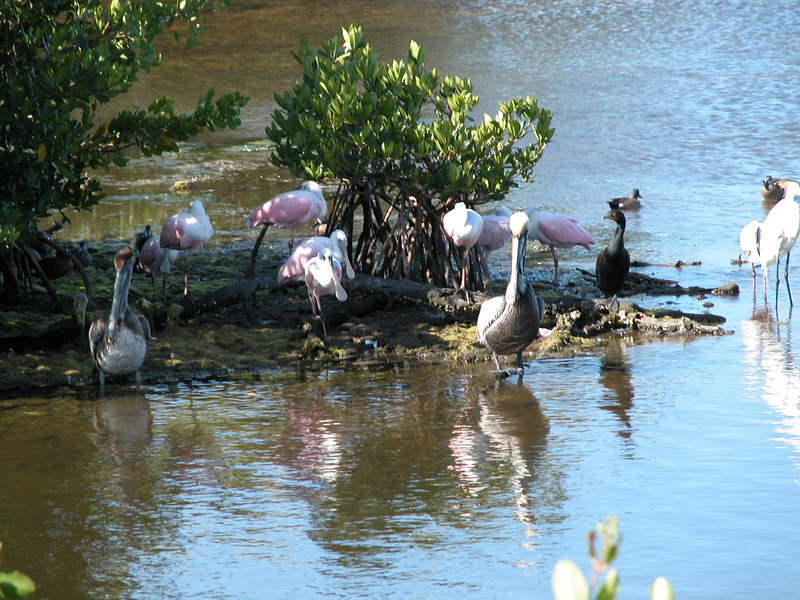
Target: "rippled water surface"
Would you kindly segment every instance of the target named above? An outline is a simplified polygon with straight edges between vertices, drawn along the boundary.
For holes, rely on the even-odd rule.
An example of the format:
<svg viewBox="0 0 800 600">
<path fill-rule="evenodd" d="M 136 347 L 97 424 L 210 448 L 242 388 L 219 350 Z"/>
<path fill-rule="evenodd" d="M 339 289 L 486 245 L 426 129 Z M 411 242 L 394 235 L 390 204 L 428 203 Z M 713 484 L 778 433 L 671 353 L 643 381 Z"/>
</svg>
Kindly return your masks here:
<svg viewBox="0 0 800 600">
<path fill-rule="evenodd" d="M 736 298 L 634 298 L 647 305 L 670 305 L 697 313 L 706 310 L 727 317 L 728 337 L 636 344 L 624 335 L 573 357 L 531 359 L 524 379 L 496 382 L 487 363 L 459 368 L 404 365 L 303 374 L 270 374 L 251 382 L 200 381 L 175 387 L 113 388 L 0 400 L 0 531 L 4 566 L 20 568 L 37 580 L 40 598 L 548 598 L 552 566 L 570 556 L 589 572 L 585 533 L 609 513 L 620 517 L 622 598 L 643 598 L 656 575 L 667 575 L 681 598 L 789 598 L 800 583 L 800 491 L 800 391 L 793 316 L 784 289 L 764 300 L 760 282 L 754 297 L 749 269 L 733 265 L 740 226 L 765 214 L 758 190 L 763 176 L 798 177 L 796 83 L 800 75 L 800 13 L 793 2 L 622 1 L 350 2 L 287 3 L 234 0 L 232 8 L 212 18 L 202 47 L 191 53 L 164 42 L 164 65 L 145 78 L 122 106 L 169 94 L 186 110 L 212 85 L 219 94 L 237 89 L 251 96 L 240 130 L 202 136 L 175 156 L 133 160 L 130 168 L 102 175 L 109 197 L 94 214 L 76 216 L 64 239 L 122 238 L 187 206 L 187 196 L 168 191 L 176 180 L 194 179 L 218 233 L 208 251 L 246 234 L 243 220 L 252 207 L 295 182 L 271 166 L 261 137 L 274 107 L 273 94 L 290 88 L 299 73 L 291 55 L 303 37 L 315 42 L 337 35 L 341 26 L 358 23 L 382 60 L 404 57 L 411 38 L 425 46 L 427 67 L 472 78 L 483 111 L 493 114 L 499 101 L 530 94 L 554 112 L 555 137 L 536 169 L 536 181 L 512 192 L 506 204 L 520 209 L 532 203 L 575 216 L 604 245 L 611 235 L 604 200 L 641 188 L 645 207 L 629 214 L 627 244 L 634 258 L 656 264 L 701 260 L 700 267 L 643 267 L 645 273 L 705 287 L 736 281 L 743 293 Z M 561 253 L 563 270 L 592 269 L 595 253 L 579 249 Z M 546 281 L 552 264 L 548 251 L 529 257 L 532 275 Z M 281 232 L 269 233 L 266 244 L 285 245 Z"/>
</svg>

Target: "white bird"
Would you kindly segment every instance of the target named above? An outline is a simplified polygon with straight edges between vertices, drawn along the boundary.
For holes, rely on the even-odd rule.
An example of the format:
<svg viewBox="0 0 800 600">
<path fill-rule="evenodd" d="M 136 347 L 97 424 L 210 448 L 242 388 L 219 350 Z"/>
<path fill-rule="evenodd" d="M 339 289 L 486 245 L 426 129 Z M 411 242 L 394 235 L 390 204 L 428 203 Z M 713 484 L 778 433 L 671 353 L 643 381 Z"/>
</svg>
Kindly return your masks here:
<svg viewBox="0 0 800 600">
<path fill-rule="evenodd" d="M 333 231 L 329 237 L 321 236 L 315 236 L 307 239 L 294 248 L 290 256 L 278 271 L 277 280 L 279 284 L 288 281 L 304 281 L 306 266 L 309 261 L 318 255 L 321 250 L 328 248 L 332 251 L 333 257 L 343 265 L 348 278 L 353 279 L 355 275 L 347 253 L 347 236 L 343 230 L 339 229 Z"/>
<path fill-rule="evenodd" d="M 184 273 L 185 286 L 184 295 L 188 297 L 188 272 L 190 259 L 194 251 L 202 248 L 204 243 L 208 242 L 214 234 L 213 228 L 200 200 L 193 200 L 187 212 L 180 213 L 170 216 L 164 221 L 160 235 L 160 247 L 164 248 L 188 252 Z"/>
<path fill-rule="evenodd" d="M 750 264 L 753 278 L 755 282 L 755 265 L 761 262 L 759 250 L 761 231 L 761 224 L 756 220 L 751 220 L 751 222 L 744 226 L 740 232 L 739 238 L 740 248 Z"/>
<path fill-rule="evenodd" d="M 481 305 L 477 321 L 477 343 L 491 350 L 498 370 L 505 375 L 509 373 L 500 369 L 498 354 L 517 354 L 518 367 L 517 371 L 521 376 L 524 371 L 522 356 L 523 351 L 539 334 L 539 328 L 544 312 L 544 303 L 541 298 L 537 298 L 531 285 L 524 277 L 524 262 L 529 224 L 529 220 L 525 212 L 517 212 L 510 217 L 509 226 L 512 233 L 511 267 L 509 281 L 504 296 L 493 297 Z"/>
<path fill-rule="evenodd" d="M 313 314 L 320 317 L 325 338 L 327 341 L 327 334 L 324 317 L 319 297 L 333 293 L 339 301 L 343 302 L 347 300 L 347 293 L 341 285 L 342 271 L 341 265 L 333 256 L 333 252 L 328 248 L 323 248 L 317 256 L 308 261 L 305 272 L 305 281 Z"/>
<path fill-rule="evenodd" d="M 776 275 L 776 304 L 779 284 L 780 266 L 780 259 L 786 256 L 784 276 L 791 306 L 793 302 L 788 279 L 788 269 L 790 253 L 798 236 L 800 229 L 800 205 L 795 201 L 795 197 L 800 195 L 800 183 L 792 181 L 787 184 L 785 196 L 770 210 L 761 226 L 761 231 L 759 251 L 765 295 L 768 278 L 768 270 L 773 264 L 777 264 Z"/>
<path fill-rule="evenodd" d="M 453 209 L 447 212 L 442 219 L 442 224 L 444 232 L 457 247 L 462 249 L 463 257 L 461 263 L 461 283 L 458 291 L 464 291 L 466 297 L 469 298 L 466 288 L 467 273 L 469 264 L 468 255 L 469 250 L 477 243 L 483 229 L 483 218 L 476 212 L 466 207 L 465 203 L 459 201 Z"/>
</svg>

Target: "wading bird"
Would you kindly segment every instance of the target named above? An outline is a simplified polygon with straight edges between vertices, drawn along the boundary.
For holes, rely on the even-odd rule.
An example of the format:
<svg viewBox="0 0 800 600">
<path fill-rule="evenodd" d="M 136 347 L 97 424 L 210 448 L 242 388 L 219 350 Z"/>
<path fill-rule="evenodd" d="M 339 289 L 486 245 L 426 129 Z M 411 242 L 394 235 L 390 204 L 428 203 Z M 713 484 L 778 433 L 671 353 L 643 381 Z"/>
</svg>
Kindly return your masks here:
<svg viewBox="0 0 800 600">
<path fill-rule="evenodd" d="M 576 220 L 564 215 L 550 213 L 531 206 L 526 211 L 530 221 L 530 237 L 536 239 L 546 247 L 550 248 L 554 263 L 554 273 L 553 286 L 558 283 L 558 259 L 556 253 L 556 248 L 570 248 L 577 245 L 582 246 L 590 251 L 595 242 L 591 234 L 580 226 Z"/>
<path fill-rule="evenodd" d="M 497 369 L 507 377 L 510 373 L 501 369 L 498 354 L 516 354 L 518 367 L 515 371 L 521 376 L 524 372 L 522 352 L 539 334 L 539 328 L 544 312 L 544 303 L 542 299 L 537 298 L 531 285 L 524 277 L 524 263 L 529 225 L 529 220 L 525 212 L 517 212 L 510 217 L 509 224 L 512 235 L 510 277 L 504 296 L 493 297 L 481 305 L 477 321 L 477 344 L 486 347 L 492 352 Z"/>
<path fill-rule="evenodd" d="M 307 239 L 294 248 L 291 255 L 278 271 L 277 280 L 279 284 L 288 281 L 304 281 L 306 266 L 309 261 L 318 255 L 321 250 L 328 248 L 332 251 L 333 257 L 344 266 L 347 277 L 353 279 L 355 275 L 347 253 L 347 236 L 343 230 L 334 230 L 329 237 L 321 236 L 315 236 Z"/>
<path fill-rule="evenodd" d="M 477 243 L 484 277 L 484 290 L 488 292 L 491 288 L 491 275 L 488 264 L 489 254 L 503 247 L 510 241 L 512 237 L 509 225 L 509 219 L 512 214 L 510 210 L 504 207 L 499 207 L 492 214 L 483 216 L 483 228 Z"/>
<path fill-rule="evenodd" d="M 179 253 L 177 250 L 168 249 L 160 247 L 160 236 L 154 236 L 146 241 L 140 253 L 138 263 L 147 278 L 151 280 L 153 291 L 153 298 L 157 299 L 155 288 L 155 279 L 156 275 L 162 275 L 162 300 L 166 303 L 166 284 L 167 276 Z"/>
<path fill-rule="evenodd" d="M 290 252 L 293 246 L 294 230 L 311 222 L 325 218 L 327 214 L 327 206 L 320 185 L 314 181 L 307 181 L 302 184 L 299 189 L 279 194 L 252 211 L 248 218 L 246 223 L 249 228 L 253 228 L 259 225 L 263 227 L 254 245 L 246 275 L 249 278 L 254 276 L 256 258 L 265 233 L 270 226 L 279 229 L 291 228 L 289 247 Z"/>
<path fill-rule="evenodd" d="M 144 230 L 136 234 L 134 240 L 134 247 L 136 252 L 141 252 L 144 245 L 148 240 L 152 238 L 152 229 L 149 224 L 145 226 Z"/>
<path fill-rule="evenodd" d="M 611 209 L 633 209 L 640 208 L 641 206 L 640 198 L 642 198 L 639 189 L 635 188 L 628 197 L 615 198 L 607 202 Z"/>
<path fill-rule="evenodd" d="M 617 226 L 611 239 L 607 246 L 598 254 L 596 262 L 596 274 L 598 287 L 607 297 L 614 296 L 620 292 L 628 276 L 630 265 L 630 255 L 624 244 L 624 234 L 626 226 L 626 219 L 621 210 L 614 210 L 611 214 L 602 218 L 615 221 Z"/>
<path fill-rule="evenodd" d="M 456 247 L 462 249 L 461 268 L 461 283 L 458 291 L 463 291 L 468 302 L 469 296 L 466 288 L 467 274 L 469 265 L 468 252 L 477 243 L 483 228 L 483 218 L 476 212 L 466 207 L 465 203 L 459 201 L 453 209 L 447 212 L 442 219 L 443 230 Z"/>
<path fill-rule="evenodd" d="M 341 285 L 342 271 L 341 265 L 334 257 L 330 248 L 323 248 L 317 256 L 307 262 L 305 274 L 305 281 L 313 315 L 319 316 L 322 323 L 324 336 L 327 341 L 327 334 L 324 317 L 319 297 L 333 293 L 339 301 L 343 302 L 347 300 L 347 293 Z"/>
<path fill-rule="evenodd" d="M 202 249 L 204 243 L 208 242 L 214 234 L 213 228 L 200 200 L 194 200 L 187 212 L 175 214 L 169 217 L 164 221 L 160 235 L 160 247 L 162 248 L 188 252 L 184 273 L 185 288 L 184 295 L 188 297 L 188 273 L 191 256 L 196 249 Z"/>
<path fill-rule="evenodd" d="M 740 232 L 739 238 L 740 248 L 750 264 L 752 273 L 753 280 L 755 286 L 755 265 L 761 262 L 759 251 L 761 231 L 761 224 L 756 220 L 751 220 L 751 222 L 744 226 Z"/>
<path fill-rule="evenodd" d="M 780 258 L 786 257 L 784 274 L 790 305 L 794 305 L 788 279 L 788 270 L 790 254 L 797 238 L 800 227 L 800 207 L 795 200 L 796 195 L 800 195 L 800 183 L 791 180 L 786 188 L 785 197 L 781 200 L 770 210 L 761 226 L 761 230 L 759 250 L 765 297 L 767 287 L 768 271 L 772 264 L 777 264 L 776 275 L 776 305 L 779 285 L 780 265 Z"/>
<path fill-rule="evenodd" d="M 118 250 L 114 258 L 116 273 L 111 310 L 108 318 L 101 318 L 93 322 L 89 330 L 89 345 L 94 364 L 99 373 L 100 384 L 105 385 L 105 374 L 120 375 L 135 372 L 137 384 L 141 385 L 141 375 L 140 370 L 145 358 L 151 334 L 149 323 L 145 317 L 134 315 L 128 304 L 128 294 L 135 260 L 133 250 L 126 246 Z"/>
</svg>

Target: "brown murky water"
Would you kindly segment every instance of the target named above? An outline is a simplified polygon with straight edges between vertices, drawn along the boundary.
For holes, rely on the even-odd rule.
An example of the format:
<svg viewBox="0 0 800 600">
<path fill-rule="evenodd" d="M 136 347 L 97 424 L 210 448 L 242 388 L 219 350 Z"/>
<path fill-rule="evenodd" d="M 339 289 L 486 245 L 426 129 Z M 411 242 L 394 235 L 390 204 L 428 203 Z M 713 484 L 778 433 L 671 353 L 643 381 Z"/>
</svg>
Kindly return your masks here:
<svg viewBox="0 0 800 600">
<path fill-rule="evenodd" d="M 790 1 L 734 3 L 558 0 L 549 2 L 239 2 L 210 21 L 204 45 L 192 53 L 164 41 L 164 63 L 121 103 L 149 103 L 156 95 L 171 94 L 187 109 L 212 85 L 219 93 L 238 90 L 251 96 L 240 131 L 202 136 L 174 156 L 133 160 L 130 168 L 103 174 L 108 201 L 58 234 L 65 239 L 125 238 L 188 205 L 189 197 L 168 190 L 177 180 L 196 179 L 191 198 L 203 199 L 218 233 L 207 252 L 246 232 L 243 221 L 251 208 L 295 182 L 271 166 L 261 137 L 274 107 L 273 94 L 291 87 L 298 73 L 290 54 L 303 36 L 313 42 L 337 35 L 341 26 L 358 23 L 383 60 L 404 57 L 410 38 L 425 46 L 427 66 L 472 78 L 486 113 L 508 97 L 531 94 L 553 111 L 556 136 L 537 169 L 537 181 L 510 194 L 508 206 L 536 204 L 577 217 L 602 245 L 610 238 L 604 200 L 641 188 L 645 207 L 629 216 L 628 245 L 635 259 L 656 263 L 701 260 L 701 267 L 642 269 L 649 274 L 707 286 L 736 281 L 744 290 L 740 298 L 711 298 L 735 335 L 686 343 L 663 341 L 638 346 L 622 336 L 595 352 L 531 361 L 524 379 L 496 383 L 487 364 L 458 368 L 397 366 L 384 370 L 270 375 L 257 382 L 196 381 L 192 385 L 55 392 L 47 397 L 0 400 L 0 529 L 4 567 L 18 567 L 36 579 L 40 598 L 547 598 L 552 565 L 567 555 L 589 570 L 584 533 L 607 514 L 618 514 L 624 538 L 620 559 L 624 598 L 642 598 L 656 575 L 667 575 L 682 598 L 786 597 L 798 582 L 800 398 L 793 319 L 782 288 L 778 312 L 773 297 L 752 296 L 749 269 L 731 266 L 741 225 L 764 214 L 757 188 L 765 175 L 797 177 L 795 84 L 800 63 L 800 43 L 786 33 L 800 25 L 800 14 Z M 562 269 L 592 268 L 595 253 L 579 249 L 561 253 Z M 636 299 L 701 312 L 707 299 Z M 530 256 L 532 276 L 546 281 L 551 264 L 548 252 Z M 270 232 L 266 244 L 285 245 L 284 232 Z M 780 40 L 765 34 L 764 24 L 777 24 Z"/>
</svg>

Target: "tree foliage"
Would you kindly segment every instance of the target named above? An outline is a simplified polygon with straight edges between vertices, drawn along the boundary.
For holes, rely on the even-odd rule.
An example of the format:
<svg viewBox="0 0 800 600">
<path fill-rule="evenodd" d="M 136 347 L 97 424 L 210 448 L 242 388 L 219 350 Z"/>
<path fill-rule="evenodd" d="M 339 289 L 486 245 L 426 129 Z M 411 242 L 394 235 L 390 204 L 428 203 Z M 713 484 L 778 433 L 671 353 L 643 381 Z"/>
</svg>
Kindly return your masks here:
<svg viewBox="0 0 800 600">
<path fill-rule="evenodd" d="M 436 69 L 425 70 L 423 46 L 410 41 L 407 60 L 379 64 L 376 54 L 364 40 L 360 27 L 343 28 L 341 42 L 335 37 L 315 48 L 303 40 L 295 57 L 302 68 L 302 77 L 291 91 L 276 95 L 277 108 L 265 133 L 275 145 L 271 160 L 301 178 L 339 180 L 340 186 L 327 229 L 342 227 L 352 235 L 355 212 L 362 212 L 363 226 L 356 249 L 355 262 L 362 271 L 443 283 L 449 273 L 440 223 L 441 215 L 461 200 L 472 206 L 502 198 L 519 180 L 530 181 L 534 166 L 554 133 L 550 126 L 552 115 L 532 98 L 515 98 L 500 104 L 496 116 L 485 115 L 476 124 L 470 115 L 480 102 L 469 79 L 440 75 Z"/>
<path fill-rule="evenodd" d="M 113 98 L 126 92 L 137 80 L 140 70 L 149 71 L 160 64 L 160 57 L 153 40 L 168 27 L 179 24 L 183 33 L 173 32 L 177 40 L 183 38 L 191 48 L 204 28 L 205 12 L 219 9 L 222 4 L 208 0 L 142 0 L 138 2 L 89 0 L 0 0 L 0 121 L 0 259 L 7 297 L 11 280 L 7 258 L 13 244 L 26 244 L 35 238 L 38 222 L 51 214 L 68 209 L 90 209 L 104 196 L 99 182 L 88 174 L 88 170 L 126 165 L 125 149 L 138 148 L 147 156 L 178 151 L 178 143 L 202 131 L 239 126 L 239 111 L 249 99 L 237 93 L 225 95 L 215 100 L 213 89 L 200 99 L 192 114 L 176 114 L 170 98 L 158 98 L 145 110 L 123 111 L 104 124 L 96 123 L 97 110 Z"/>
</svg>

